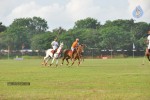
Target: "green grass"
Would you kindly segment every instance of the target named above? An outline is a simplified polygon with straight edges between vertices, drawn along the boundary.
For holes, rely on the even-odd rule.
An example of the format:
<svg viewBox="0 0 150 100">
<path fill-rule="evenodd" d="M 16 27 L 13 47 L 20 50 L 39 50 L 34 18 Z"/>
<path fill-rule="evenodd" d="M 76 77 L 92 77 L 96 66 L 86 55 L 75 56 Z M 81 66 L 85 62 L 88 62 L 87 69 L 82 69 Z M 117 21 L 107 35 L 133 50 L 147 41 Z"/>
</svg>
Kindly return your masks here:
<svg viewBox="0 0 150 100">
<path fill-rule="evenodd" d="M 142 66 L 143 58 L 130 58 L 126 59 L 110 59 L 106 60 L 96 59 L 87 59 L 77 68 L 77 61 L 74 66 L 70 67 L 64 65 L 56 68 L 55 66 L 49 67 L 43 67 L 41 64 L 42 60 L 38 59 L 32 60 L 34 59 L 20 61 L 12 60 L 0 60 L 0 100 L 38 100 L 150 100 L 150 64 L 145 58 L 145 65 Z M 8 86 L 7 83 L 9 82 L 30 82 L 30 85 L 27 86 L 23 85 L 12 85 Z"/>
</svg>

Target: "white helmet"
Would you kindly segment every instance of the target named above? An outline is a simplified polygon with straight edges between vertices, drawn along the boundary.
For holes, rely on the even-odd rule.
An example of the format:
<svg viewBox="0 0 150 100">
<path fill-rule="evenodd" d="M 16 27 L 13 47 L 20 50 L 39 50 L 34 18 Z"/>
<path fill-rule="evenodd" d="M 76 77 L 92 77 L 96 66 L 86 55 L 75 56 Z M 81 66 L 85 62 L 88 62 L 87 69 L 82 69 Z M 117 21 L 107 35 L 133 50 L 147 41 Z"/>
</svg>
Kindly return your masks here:
<svg viewBox="0 0 150 100">
<path fill-rule="evenodd" d="M 79 41 L 78 37 L 77 39 L 76 37 L 76 41 Z"/>
</svg>

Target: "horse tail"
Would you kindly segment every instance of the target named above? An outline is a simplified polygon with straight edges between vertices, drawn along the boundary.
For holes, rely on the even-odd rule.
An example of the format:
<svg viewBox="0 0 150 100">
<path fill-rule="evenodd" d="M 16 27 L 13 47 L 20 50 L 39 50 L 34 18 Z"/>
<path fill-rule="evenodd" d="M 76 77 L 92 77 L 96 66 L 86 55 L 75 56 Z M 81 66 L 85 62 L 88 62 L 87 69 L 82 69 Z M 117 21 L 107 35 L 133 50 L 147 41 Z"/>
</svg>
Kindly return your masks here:
<svg viewBox="0 0 150 100">
<path fill-rule="evenodd" d="M 70 50 L 66 49 L 63 51 L 64 56 L 68 55 L 68 54 Z"/>
<path fill-rule="evenodd" d="M 66 48 L 64 51 L 63 49 L 63 53 L 64 53 L 68 50 Z"/>
</svg>

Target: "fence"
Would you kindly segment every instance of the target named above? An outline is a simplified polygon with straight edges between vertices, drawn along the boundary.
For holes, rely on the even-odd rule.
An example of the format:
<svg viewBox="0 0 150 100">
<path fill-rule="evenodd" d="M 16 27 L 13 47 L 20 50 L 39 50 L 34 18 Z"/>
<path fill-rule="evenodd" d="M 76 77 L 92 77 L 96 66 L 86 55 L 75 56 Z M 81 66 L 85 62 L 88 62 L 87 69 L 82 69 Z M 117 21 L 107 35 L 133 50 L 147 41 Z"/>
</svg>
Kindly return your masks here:
<svg viewBox="0 0 150 100">
<path fill-rule="evenodd" d="M 90 56 L 96 58 L 109 57 L 107 58 L 120 57 L 133 57 L 144 56 L 145 52 L 145 50 L 105 50 L 97 48 L 90 48 L 84 51 L 86 52 L 84 53 L 86 56 Z"/>
<path fill-rule="evenodd" d="M 131 57 L 144 56 L 144 54 L 145 50 L 103 50 L 99 48 L 86 48 L 84 53 L 83 55 L 88 58 L 88 57 L 91 58 L 99 58 L 106 57 L 110 58 L 119 57 L 129 57 L 129 56 Z M 5 50 L 1 50 L 0 52 L 0 56 L 1 56 L 0 58 L 6 56 L 9 57 L 24 56 L 45 56 L 45 50 L 33 50 L 27 49 L 29 50 L 10 50 L 12 51 Z"/>
</svg>

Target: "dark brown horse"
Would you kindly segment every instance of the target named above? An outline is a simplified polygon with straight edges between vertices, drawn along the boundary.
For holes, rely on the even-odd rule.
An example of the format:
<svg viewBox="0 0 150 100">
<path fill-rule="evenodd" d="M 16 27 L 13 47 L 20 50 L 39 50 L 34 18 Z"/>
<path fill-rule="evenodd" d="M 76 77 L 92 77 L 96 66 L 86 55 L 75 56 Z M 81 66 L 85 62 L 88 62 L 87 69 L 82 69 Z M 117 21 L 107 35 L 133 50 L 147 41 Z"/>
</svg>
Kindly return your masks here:
<svg viewBox="0 0 150 100">
<path fill-rule="evenodd" d="M 147 57 L 150 62 L 150 52 L 147 47 L 146 50 L 145 54 Z"/>
<path fill-rule="evenodd" d="M 85 51 L 84 50 L 85 45 L 83 44 L 81 45 L 80 45 L 76 48 L 78 49 L 75 49 L 73 56 L 72 54 L 72 50 L 64 50 L 64 55 L 62 59 L 62 64 L 60 65 L 63 65 L 65 59 L 67 61 L 67 65 L 69 65 L 69 61 L 67 60 L 72 59 L 72 62 L 71 67 L 78 58 L 78 65 L 79 67 L 81 57 L 81 53 Z"/>
</svg>

